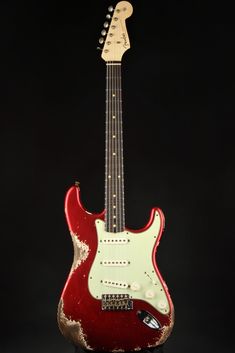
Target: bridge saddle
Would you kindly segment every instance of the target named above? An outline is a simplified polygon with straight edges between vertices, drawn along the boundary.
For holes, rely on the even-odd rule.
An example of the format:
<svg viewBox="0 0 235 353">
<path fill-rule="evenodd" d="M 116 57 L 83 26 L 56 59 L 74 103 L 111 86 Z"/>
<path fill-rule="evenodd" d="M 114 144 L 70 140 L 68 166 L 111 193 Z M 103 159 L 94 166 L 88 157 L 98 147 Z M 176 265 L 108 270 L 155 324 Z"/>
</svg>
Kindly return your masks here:
<svg viewBox="0 0 235 353">
<path fill-rule="evenodd" d="M 132 310 L 133 308 L 133 302 L 128 294 L 102 294 L 102 301 L 101 299 L 102 310 L 111 311 L 121 311 Z"/>
</svg>

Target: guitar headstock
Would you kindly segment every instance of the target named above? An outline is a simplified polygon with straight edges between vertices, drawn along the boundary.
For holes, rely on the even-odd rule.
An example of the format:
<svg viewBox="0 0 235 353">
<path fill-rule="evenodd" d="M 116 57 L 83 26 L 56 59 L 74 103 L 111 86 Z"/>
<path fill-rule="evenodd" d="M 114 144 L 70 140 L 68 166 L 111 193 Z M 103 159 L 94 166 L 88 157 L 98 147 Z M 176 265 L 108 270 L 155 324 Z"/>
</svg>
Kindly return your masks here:
<svg viewBox="0 0 235 353">
<path fill-rule="evenodd" d="M 107 62 L 110 61 L 121 61 L 122 57 L 126 50 L 130 49 L 130 44 L 125 22 L 126 19 L 132 15 L 133 9 L 132 5 L 126 1 L 119 1 L 116 6 L 114 10 L 111 5 L 108 9 L 109 13 L 106 17 L 107 20 L 104 24 L 104 28 L 101 32 L 102 37 L 99 39 L 99 43 L 103 45 L 101 57 Z"/>
</svg>

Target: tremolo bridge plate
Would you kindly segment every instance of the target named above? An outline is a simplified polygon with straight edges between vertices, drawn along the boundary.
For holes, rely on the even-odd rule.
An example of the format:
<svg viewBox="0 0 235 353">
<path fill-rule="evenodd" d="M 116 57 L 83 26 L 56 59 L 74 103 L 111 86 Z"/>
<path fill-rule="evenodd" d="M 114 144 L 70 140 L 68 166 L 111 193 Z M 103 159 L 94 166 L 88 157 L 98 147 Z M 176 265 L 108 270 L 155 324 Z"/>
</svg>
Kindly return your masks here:
<svg viewBox="0 0 235 353">
<path fill-rule="evenodd" d="M 133 302 L 128 294 L 102 294 L 102 302 L 101 300 L 102 306 L 102 310 L 111 311 L 121 311 L 132 310 L 133 308 Z"/>
</svg>

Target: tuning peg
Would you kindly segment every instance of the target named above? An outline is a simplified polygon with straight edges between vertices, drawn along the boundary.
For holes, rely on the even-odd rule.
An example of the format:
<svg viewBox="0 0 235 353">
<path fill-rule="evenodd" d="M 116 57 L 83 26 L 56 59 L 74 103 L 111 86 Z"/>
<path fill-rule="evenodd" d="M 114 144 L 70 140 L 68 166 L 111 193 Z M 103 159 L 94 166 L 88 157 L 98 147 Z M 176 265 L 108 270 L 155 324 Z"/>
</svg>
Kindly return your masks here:
<svg viewBox="0 0 235 353">
<path fill-rule="evenodd" d="M 106 19 L 110 20 L 111 19 L 111 15 L 109 14 L 107 14 L 106 17 Z"/>
<path fill-rule="evenodd" d="M 98 50 L 102 50 L 102 48 L 100 47 L 95 48 Z"/>
<path fill-rule="evenodd" d="M 99 43 L 102 44 L 104 43 L 104 38 L 102 37 L 100 38 L 99 39 Z"/>
<path fill-rule="evenodd" d="M 106 31 L 104 28 L 101 32 L 101 35 L 104 36 L 105 36 L 107 32 Z"/>
<path fill-rule="evenodd" d="M 107 21 L 103 24 L 104 28 L 108 28 L 109 24 Z"/>
<path fill-rule="evenodd" d="M 114 8 L 113 10 L 113 6 L 109 6 L 108 9 L 109 12 L 113 12 Z"/>
</svg>

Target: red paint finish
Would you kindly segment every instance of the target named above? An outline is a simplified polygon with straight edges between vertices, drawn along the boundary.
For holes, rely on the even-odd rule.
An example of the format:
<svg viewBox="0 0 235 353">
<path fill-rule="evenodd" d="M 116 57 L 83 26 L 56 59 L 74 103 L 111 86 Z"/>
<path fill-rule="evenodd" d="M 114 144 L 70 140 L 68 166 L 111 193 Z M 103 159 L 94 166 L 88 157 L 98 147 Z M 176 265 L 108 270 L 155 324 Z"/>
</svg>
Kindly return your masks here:
<svg viewBox="0 0 235 353">
<path fill-rule="evenodd" d="M 162 283 L 168 299 L 170 307 L 170 312 L 166 315 L 159 313 L 155 308 L 144 301 L 140 300 L 133 300 L 134 309 L 129 311 L 101 311 L 101 300 L 94 299 L 91 295 L 88 288 L 88 275 L 96 254 L 97 248 L 97 237 L 95 223 L 96 219 L 104 219 L 104 212 L 100 214 L 92 214 L 87 212 L 81 205 L 79 195 L 79 188 L 73 187 L 69 189 L 66 197 L 65 206 L 66 216 L 70 231 L 76 234 L 79 240 L 87 244 L 90 250 L 87 259 L 69 275 L 61 297 L 63 301 L 63 311 L 66 317 L 70 320 L 79 321 L 82 327 L 83 335 L 88 346 L 95 350 L 102 351 L 111 351 L 117 349 L 121 349 L 127 351 L 131 351 L 139 348 L 143 349 L 149 346 L 156 346 L 163 343 L 170 333 L 173 325 L 173 305 L 156 264 L 155 255 L 157 247 L 161 234 L 160 233 L 154 248 L 152 259 L 157 275 Z M 156 317 L 163 327 L 161 330 L 155 330 L 148 327 L 139 320 L 136 312 L 140 310 L 146 310 Z M 152 224 L 154 215 L 156 209 L 153 209 L 148 224 L 141 231 L 146 230 Z M 161 233 L 164 225 L 164 217 L 161 210 L 157 209 L 160 214 L 161 220 Z M 74 340 L 74 335 L 71 339 L 77 344 Z M 146 262 L 151 260 L 146 258 Z"/>
</svg>

